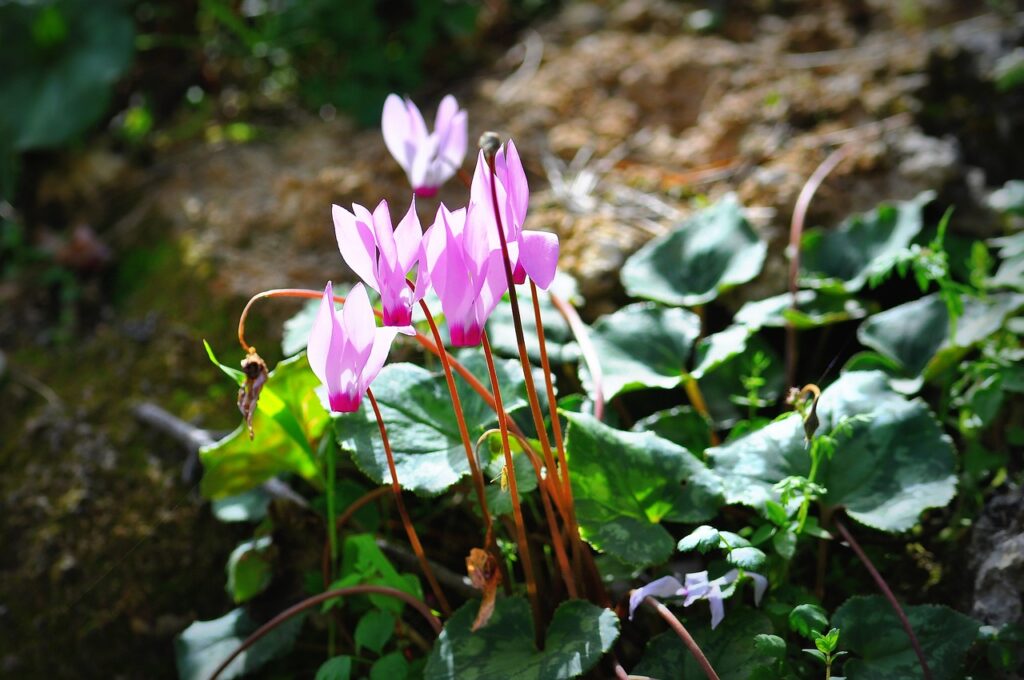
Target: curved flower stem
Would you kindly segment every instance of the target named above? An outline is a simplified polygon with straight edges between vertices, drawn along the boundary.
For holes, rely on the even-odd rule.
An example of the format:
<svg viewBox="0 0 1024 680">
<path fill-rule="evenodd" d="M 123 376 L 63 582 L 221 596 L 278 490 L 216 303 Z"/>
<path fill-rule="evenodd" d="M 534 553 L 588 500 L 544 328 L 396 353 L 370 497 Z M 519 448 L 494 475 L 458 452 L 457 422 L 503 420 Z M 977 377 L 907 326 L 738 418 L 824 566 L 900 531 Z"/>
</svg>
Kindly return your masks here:
<svg viewBox="0 0 1024 680">
<path fill-rule="evenodd" d="M 474 484 L 477 497 L 485 523 L 485 546 L 490 546 L 493 540 L 493 525 L 486 499 L 484 478 L 477 461 L 475 451 L 469 435 L 462 405 L 452 371 L 452 365 L 447 350 L 445 350 L 439 330 L 426 302 L 421 299 L 420 306 L 425 315 L 433 336 L 434 340 L 443 369 L 453 408 Z"/>
<path fill-rule="evenodd" d="M 795 205 L 791 223 L 788 248 L 790 257 L 789 278 L 789 289 L 791 297 L 790 308 L 794 310 L 798 308 L 797 298 L 802 236 L 807 212 L 814 195 L 827 176 L 845 159 L 852 147 L 847 145 L 834 150 L 815 170 L 802 188 Z M 796 380 L 797 347 L 796 342 L 796 329 L 792 322 L 786 321 L 786 377 L 788 385 L 794 385 Z"/>
<path fill-rule="evenodd" d="M 648 596 L 644 599 L 644 603 L 654 608 L 657 612 L 680 638 L 699 664 L 709 680 L 719 680 L 719 677 L 700 648 L 679 619 L 672 614 L 665 606 L 652 597 Z"/>
<path fill-rule="evenodd" d="M 594 403 L 594 417 L 599 421 L 603 419 L 604 406 L 603 383 L 603 373 L 598 359 L 596 350 L 590 338 L 589 330 L 573 306 L 553 293 L 549 292 L 549 296 L 552 303 L 566 321 L 580 349 L 581 354 L 590 376 L 593 388 L 591 397 Z"/>
<path fill-rule="evenodd" d="M 517 531 L 517 542 L 522 561 L 528 594 L 533 610 L 535 625 L 535 631 L 539 640 L 543 639 L 541 635 L 541 611 L 535 573 L 527 539 L 510 445 L 507 415 L 502 404 L 502 400 L 490 344 L 485 330 L 482 337 L 483 348 L 496 405 L 512 504 Z"/>
<path fill-rule="evenodd" d="M 260 627 L 241 643 L 210 675 L 209 680 L 216 680 L 234 659 L 273 630 L 294 616 L 323 602 L 335 598 L 361 594 L 373 594 L 389 596 L 401 600 L 412 607 L 426 619 L 436 634 L 440 634 L 443 626 L 424 603 L 409 594 L 391 587 L 374 585 L 357 585 L 328 591 L 308 598 L 285 610 Z"/>
<path fill-rule="evenodd" d="M 376 417 L 391 476 L 391 486 L 398 510 L 411 545 L 420 562 L 421 568 L 442 610 L 446 616 L 451 616 L 451 608 L 430 566 L 404 503 L 391 448 L 385 425 L 376 400 L 371 390 L 367 389 L 367 395 Z"/>
<path fill-rule="evenodd" d="M 920 644 L 904 611 L 886 582 L 841 520 L 837 516 L 833 518 L 833 523 L 864 565 L 896 614 L 909 639 L 912 647 L 919 661 L 925 680 L 932 680 L 932 675 Z"/>
</svg>

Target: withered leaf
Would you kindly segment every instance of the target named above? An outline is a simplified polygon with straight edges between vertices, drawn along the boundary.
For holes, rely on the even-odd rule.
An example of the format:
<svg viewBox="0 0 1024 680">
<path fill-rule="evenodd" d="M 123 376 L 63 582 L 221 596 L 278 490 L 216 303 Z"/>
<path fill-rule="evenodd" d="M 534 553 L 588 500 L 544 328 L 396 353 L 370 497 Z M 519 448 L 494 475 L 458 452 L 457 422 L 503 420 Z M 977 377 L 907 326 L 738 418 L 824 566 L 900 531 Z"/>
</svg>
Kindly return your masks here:
<svg viewBox="0 0 1024 680">
<path fill-rule="evenodd" d="M 467 573 L 473 586 L 482 591 L 482 598 L 479 610 L 470 631 L 475 631 L 486 625 L 494 612 L 497 590 L 501 580 L 501 575 L 496 558 L 491 553 L 479 548 L 473 548 L 466 560 Z"/>
<path fill-rule="evenodd" d="M 256 352 L 254 348 L 249 348 L 248 354 L 241 362 L 241 367 L 246 379 L 244 383 L 239 389 L 238 398 L 238 406 L 247 426 L 250 439 L 254 438 L 253 420 L 261 391 L 268 378 L 268 369 L 265 362 Z"/>
</svg>

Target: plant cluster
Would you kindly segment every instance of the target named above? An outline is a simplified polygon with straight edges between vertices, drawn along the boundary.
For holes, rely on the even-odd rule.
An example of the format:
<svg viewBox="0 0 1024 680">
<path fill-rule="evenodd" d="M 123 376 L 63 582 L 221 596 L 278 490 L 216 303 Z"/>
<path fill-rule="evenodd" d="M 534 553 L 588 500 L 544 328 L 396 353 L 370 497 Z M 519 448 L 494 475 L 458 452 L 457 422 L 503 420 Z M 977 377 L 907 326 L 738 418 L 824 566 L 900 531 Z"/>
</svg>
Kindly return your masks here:
<svg viewBox="0 0 1024 680">
<path fill-rule="evenodd" d="M 316 677 L 535 678 L 628 677 L 791 678 L 960 677 L 968 656 L 976 672 L 1010 672 L 1020 662 L 1016 628 L 990 628 L 942 604 L 902 605 L 885 579 L 896 567 L 854 536 L 922 532 L 922 519 L 969 515 L 1013 470 L 992 424 L 1019 446 L 1023 432 L 1012 400 L 1020 391 L 1021 282 L 1002 270 L 1021 266 L 1020 234 L 998 241 L 1000 265 L 973 249 L 965 278 L 953 279 L 961 259 L 946 247 L 946 215 L 933 238 L 925 227 L 930 194 L 853 217 L 831 231 L 793 229 L 801 259 L 791 293 L 746 303 L 723 328 L 710 327 L 708 309 L 721 294 L 758 276 L 768 249 L 733 197 L 701 210 L 630 257 L 620 275 L 627 294 L 640 300 L 585 325 L 573 307 L 571 280 L 557 272 L 558 238 L 525 228 L 530 189 L 516 145 L 485 133 L 472 177 L 462 172 L 469 124 L 452 97 L 442 100 L 432 131 L 414 104 L 392 95 L 383 111 L 384 141 L 410 178 L 415 197 L 395 226 L 388 204 L 332 208 L 340 255 L 361 281 L 347 292 L 280 289 L 254 295 L 239 323 L 242 371 L 217 363 L 239 386 L 240 428 L 202 451 L 203 489 L 224 521 L 258 521 L 255 536 L 231 553 L 227 589 L 239 606 L 267 592 L 274 579 L 281 531 L 271 497 L 306 508 L 324 522 L 323 565 L 305 578 L 306 597 L 260 626 L 243 605 L 218 620 L 194 623 L 178 638 L 178 668 L 183 678 L 236 677 L 288 652 L 308 619 L 327 633 L 326 657 Z M 312 304 L 285 326 L 285 361 L 271 371 L 245 337 L 244 323 L 257 299 L 306 297 Z M 880 312 L 869 288 L 912 271 L 925 295 Z M 800 339 L 854 326 L 862 352 L 830 349 L 827 357 L 800 357 Z M 425 232 L 417 209 L 455 175 L 468 185 L 468 204 L 453 211 L 441 203 Z M 391 497 L 408 551 L 394 543 L 376 503 Z M 426 365 L 386 361 L 395 345 L 424 349 Z M 819 381 L 787 390 L 786 381 L 826 362 Z M 784 330 L 787 363 L 775 351 Z"/>
</svg>

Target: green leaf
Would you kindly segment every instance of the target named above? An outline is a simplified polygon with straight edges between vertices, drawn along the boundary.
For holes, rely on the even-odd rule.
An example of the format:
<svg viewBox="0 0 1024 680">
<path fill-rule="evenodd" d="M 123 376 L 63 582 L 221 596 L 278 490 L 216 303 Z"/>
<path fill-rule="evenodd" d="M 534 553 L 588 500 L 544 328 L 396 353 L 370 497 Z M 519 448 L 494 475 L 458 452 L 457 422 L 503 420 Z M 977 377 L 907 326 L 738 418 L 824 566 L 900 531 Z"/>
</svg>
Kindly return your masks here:
<svg viewBox="0 0 1024 680">
<path fill-rule="evenodd" d="M 921 677 L 919 662 L 899 621 L 888 602 L 882 596 L 852 597 L 838 609 L 833 618 L 833 624 L 841 630 L 844 646 L 861 658 L 851 658 L 844 663 L 844 670 L 849 680 L 874 680 Z M 937 605 L 904 606 L 905 612 L 920 644 L 935 680 L 949 680 L 960 677 L 959 670 L 968 651 L 976 638 L 979 627 L 978 622 L 945 606 Z"/>
<path fill-rule="evenodd" d="M 183 680 L 207 680 L 215 669 L 257 629 L 257 624 L 250 619 L 243 609 L 237 608 L 219 619 L 194 622 L 175 638 L 175 657 L 179 678 Z M 284 622 L 236 657 L 218 677 L 227 679 L 239 677 L 259 668 L 272 659 L 285 655 L 290 651 L 301 629 L 304 617 L 300 614 Z"/>
<path fill-rule="evenodd" d="M 478 445 L 478 455 L 487 477 L 490 481 L 485 490 L 489 512 L 494 516 L 510 514 L 514 511 L 510 489 L 501 489 L 501 478 L 505 462 L 500 432 L 492 432 Z M 509 442 L 517 483 L 517 488 L 520 498 L 537 488 L 537 480 L 536 473 L 529 458 L 516 438 L 510 438 Z M 539 443 L 533 442 L 536 451 L 540 451 Z"/>
<path fill-rule="evenodd" d="M 673 540 L 660 521 L 697 522 L 711 518 L 721 503 L 720 483 L 697 458 L 685 449 L 652 434 L 619 431 L 605 425 L 588 415 L 565 413 L 568 424 L 566 446 L 581 535 L 593 546 L 631 564 L 642 566 L 660 563 L 672 552 Z"/>
<path fill-rule="evenodd" d="M 818 605 L 806 603 L 798 605 L 792 609 L 788 616 L 789 629 L 812 641 L 819 634 L 829 629 L 828 617 L 824 609 Z"/>
<path fill-rule="evenodd" d="M 331 585 L 332 589 L 364 584 L 388 586 L 400 590 L 420 599 L 424 596 L 418 578 L 411 574 L 400 574 L 377 546 L 376 539 L 372 534 L 353 534 L 346 537 L 342 545 L 342 562 L 340 570 L 341 578 Z M 368 595 L 369 599 L 377 608 L 399 616 L 405 605 L 401 600 L 381 595 Z M 344 606 L 345 601 L 333 600 L 324 604 L 324 610 L 337 606 Z"/>
<path fill-rule="evenodd" d="M 996 293 L 984 300 L 963 296 L 963 314 L 957 321 L 955 338 L 949 338 L 949 318 L 947 308 L 938 294 L 929 295 L 872 316 L 858 328 L 858 341 L 895 362 L 910 376 L 924 376 L 927 380 L 955 364 L 967 350 L 999 330 L 1010 315 L 1024 305 L 1024 295 L 1013 293 Z"/>
<path fill-rule="evenodd" d="M 754 640 L 754 647 L 756 651 L 763 655 L 778 659 L 784 658 L 786 654 L 786 644 L 782 637 L 772 634 L 762 634 L 755 635 Z"/>
<path fill-rule="evenodd" d="M 681 446 L 700 456 L 710 444 L 710 429 L 706 420 L 691 407 L 683 405 L 657 412 L 639 420 L 634 425 L 632 430 L 636 432 L 650 432 Z"/>
<path fill-rule="evenodd" d="M 409 665 L 401 652 L 396 651 L 382 657 L 375 662 L 371 668 L 370 673 L 370 680 L 404 680 L 408 677 Z"/>
<path fill-rule="evenodd" d="M 989 207 L 997 212 L 1011 215 L 1024 216 L 1024 180 L 1010 180 L 1004 184 L 1004 186 L 991 193 L 987 201 Z"/>
<path fill-rule="evenodd" d="M 264 536 L 240 544 L 232 551 L 227 564 L 227 591 L 235 603 L 239 604 L 248 600 L 265 590 L 272 578 L 272 565 L 265 553 L 271 544 L 271 536 Z"/>
<path fill-rule="evenodd" d="M 243 424 L 225 438 L 199 451 L 204 470 L 201 488 L 204 495 L 212 499 L 222 499 L 251 490 L 273 476 L 284 473 L 294 473 L 315 484 L 321 484 L 321 475 L 310 442 L 319 438 L 329 422 L 329 417 L 315 392 L 320 383 L 310 369 L 303 354 L 280 362 L 270 374 L 261 392 L 253 424 L 255 435 L 251 440 Z M 207 345 L 211 359 L 228 375 L 240 383 L 245 378 L 240 372 L 218 363 Z"/>
<path fill-rule="evenodd" d="M 766 556 L 764 552 L 754 547 L 748 546 L 734 549 L 728 552 L 726 556 L 727 562 L 744 570 L 757 572 L 762 570 L 765 564 Z"/>
<path fill-rule="evenodd" d="M 779 529 L 774 535 L 772 539 L 772 544 L 776 552 L 785 560 L 790 560 L 794 556 L 797 544 L 797 534 L 787 529 Z"/>
<path fill-rule="evenodd" d="M 713 527 L 708 525 L 700 525 L 677 543 L 677 550 L 681 552 L 686 552 L 697 550 L 704 554 L 721 547 L 721 537 L 719 531 Z"/>
<path fill-rule="evenodd" d="M 735 325 L 701 340 L 697 346 L 696 355 L 696 365 L 690 375 L 699 380 L 709 372 L 721 366 L 734 357 L 746 351 L 749 339 L 754 332 L 751 328 L 741 325 Z"/>
<path fill-rule="evenodd" d="M 291 356 L 305 349 L 321 304 L 321 299 L 307 300 L 299 312 L 284 322 L 281 342 L 282 352 L 285 356 Z M 341 305 L 335 305 L 336 309 Z"/>
<path fill-rule="evenodd" d="M 867 310 L 859 300 L 841 293 L 812 290 L 800 290 L 797 294 L 798 309 L 791 309 L 792 296 L 788 293 L 745 303 L 735 314 L 733 322 L 757 330 L 763 327 L 785 327 L 789 321 L 798 329 L 809 329 L 862 318 L 867 315 Z"/>
<path fill-rule="evenodd" d="M 0 23 L 5 31 L 0 45 L 0 92 L 4 92 L 4 104 L 0 108 L 0 136 L 9 137 L 15 151 L 55 147 L 73 138 L 98 120 L 108 109 L 112 87 L 131 64 L 134 52 L 134 30 L 132 18 L 119 3 L 58 1 L 50 3 L 0 3 Z"/>
<path fill-rule="evenodd" d="M 350 680 L 352 671 L 353 659 L 349 656 L 337 656 L 327 660 L 321 665 L 316 674 L 315 680 Z"/>
<path fill-rule="evenodd" d="M 447 622 L 430 655 L 424 674 L 425 680 L 491 680 L 495 678 L 507 678 L 511 680 L 561 680 L 577 677 L 589 671 L 610 648 L 619 635 L 618 617 L 611 611 L 581 600 L 571 600 L 559 605 L 549 625 L 543 651 L 537 651 L 534 639 L 534 626 L 526 600 L 520 597 L 498 599 L 490 622 L 475 633 L 470 630 L 479 608 L 479 601 L 471 600 L 458 609 Z"/>
<path fill-rule="evenodd" d="M 361 652 L 362 648 L 366 648 L 379 655 L 383 648 L 392 637 L 395 629 L 395 619 L 393 615 L 385 611 L 373 609 L 367 612 L 360 619 L 356 627 L 354 638 L 357 654 Z"/>
<path fill-rule="evenodd" d="M 715 299 L 721 293 L 737 285 L 750 281 L 760 273 L 767 251 L 766 244 L 745 219 L 742 208 L 734 196 L 729 195 L 714 205 L 686 219 L 671 232 L 651 241 L 626 260 L 621 272 L 621 280 L 629 296 L 680 306 L 703 305 Z"/>
<path fill-rule="evenodd" d="M 759 640 L 764 636 L 774 637 L 771 624 L 767 617 L 758 611 L 746 608 L 738 608 L 729 611 L 721 624 L 712 632 L 707 624 L 694 625 L 691 620 L 687 621 L 686 627 L 706 656 L 721 680 L 748 680 L 753 672 L 772 662 L 777 649 L 769 649 Z M 676 634 L 670 630 L 651 639 L 640 662 L 630 673 L 634 675 L 665 679 L 704 680 L 706 676 Z"/>
<path fill-rule="evenodd" d="M 770 401 L 778 397 L 784 388 L 785 380 L 782 363 L 769 344 L 759 336 L 755 335 L 746 340 L 743 351 L 738 349 L 721 361 L 708 368 L 701 377 L 698 382 L 712 419 L 719 426 L 728 426 L 734 424 L 736 420 L 745 415 L 746 411 L 733 403 L 732 396 L 746 393 L 743 383 L 743 377 L 751 375 L 755 357 L 759 352 L 769 359 L 768 367 L 762 374 L 765 383 L 759 392 L 760 397 Z"/>
<path fill-rule="evenodd" d="M 850 436 L 841 435 L 833 458 L 821 461 L 816 481 L 827 489 L 823 501 L 831 506 L 843 506 L 855 520 L 884 531 L 896 532 L 910 529 L 925 509 L 945 506 L 955 494 L 956 484 L 953 448 L 924 401 L 909 401 L 891 389 L 883 373 L 866 371 L 847 373 L 824 391 L 818 405 L 819 433 L 829 433 L 842 418 L 864 414 L 868 421 L 853 423 Z M 780 500 L 772 485 L 789 476 L 807 476 L 811 467 L 800 416 L 792 414 L 746 436 L 706 451 L 713 470 L 723 479 L 726 501 L 763 509 L 766 500 Z"/>
<path fill-rule="evenodd" d="M 593 326 L 591 337 L 602 372 L 602 385 L 605 399 L 609 400 L 617 394 L 644 388 L 675 388 L 681 383 L 692 345 L 699 334 L 699 317 L 683 309 L 661 307 L 650 303 L 634 303 L 600 318 Z"/>
<path fill-rule="evenodd" d="M 419 494 L 434 495 L 442 493 L 470 471 L 444 376 L 412 364 L 399 363 L 385 365 L 372 386 L 382 414 L 393 452 L 399 481 L 403 488 Z M 358 467 L 376 484 L 390 484 L 391 478 L 376 419 L 367 402 L 357 412 L 334 417 L 339 446 L 351 453 Z M 471 440 L 475 441 L 497 421 L 495 415 L 482 399 L 457 375 L 456 381 Z M 517 361 L 504 361 L 495 363 L 506 408 L 510 411 L 526 403 L 521 369 Z M 463 363 L 477 376 L 486 375 L 482 358 L 478 354 L 468 356 Z"/>
<path fill-rule="evenodd" d="M 996 273 L 985 282 L 987 286 L 995 288 L 1008 288 L 1024 293 L 1024 232 L 1019 232 L 1009 236 L 989 240 L 988 243 L 998 248 L 1001 261 Z"/>
<path fill-rule="evenodd" d="M 538 298 L 545 335 L 545 345 L 549 360 L 553 365 L 577 360 L 578 353 L 571 330 L 564 318 L 553 305 L 547 292 L 538 290 Z M 497 306 L 487 323 L 487 331 L 494 352 L 499 355 L 519 359 L 518 348 L 513 319 L 511 303 L 506 300 Z M 540 362 L 540 356 L 532 297 L 527 286 L 518 290 L 519 307 L 528 355 L 533 362 Z M 551 290 L 567 301 L 578 297 L 576 281 L 568 275 L 558 271 Z"/>
<path fill-rule="evenodd" d="M 851 217 L 832 230 L 812 229 L 805 232 L 802 241 L 801 284 L 814 288 L 826 288 L 834 292 L 855 292 L 861 289 L 872 275 L 886 270 L 891 266 L 893 258 L 906 249 L 923 228 L 923 207 L 933 199 L 934 192 L 923 192 L 912 200 L 894 203 L 882 203 L 872 211 Z"/>
<path fill-rule="evenodd" d="M 816 648 L 826 654 L 830 654 L 835 651 L 839 638 L 840 631 L 836 628 L 831 628 L 827 634 L 815 637 L 814 641 Z"/>
</svg>

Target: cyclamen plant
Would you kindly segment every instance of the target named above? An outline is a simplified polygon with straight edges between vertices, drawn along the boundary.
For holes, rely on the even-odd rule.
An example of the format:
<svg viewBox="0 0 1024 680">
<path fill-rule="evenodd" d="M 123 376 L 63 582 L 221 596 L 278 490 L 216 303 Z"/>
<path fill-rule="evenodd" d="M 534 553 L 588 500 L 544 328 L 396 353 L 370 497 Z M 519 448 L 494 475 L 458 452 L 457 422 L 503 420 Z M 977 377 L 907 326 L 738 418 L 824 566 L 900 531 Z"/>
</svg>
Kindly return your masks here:
<svg viewBox="0 0 1024 680">
<path fill-rule="evenodd" d="M 932 632 L 918 640 L 915 627 L 969 640 L 978 626 L 950 609 L 902 607 L 847 525 L 848 519 L 889 533 L 909 530 L 924 510 L 945 506 L 955 491 L 952 447 L 928 406 L 903 394 L 928 373 L 913 374 L 911 355 L 890 375 L 874 369 L 908 343 L 879 313 L 862 325 L 864 343 L 886 353 L 849 363 L 834 384 L 791 389 L 788 410 L 772 421 L 759 411 L 781 403 L 783 374 L 773 349 L 758 335 L 763 328 L 786 328 L 788 374 L 797 375 L 797 332 L 868 315 L 853 293 L 894 259 L 883 253 L 851 273 L 849 252 L 834 269 L 822 259 L 832 246 L 808 246 L 809 272 L 834 276 L 825 284 L 744 306 L 726 329 L 708 334 L 702 311 L 721 292 L 755 278 L 767 248 L 729 198 L 640 249 L 622 268 L 625 291 L 643 299 L 586 326 L 567 301 L 553 292 L 560 249 L 557 235 L 527 228 L 528 178 L 516 145 L 484 134 L 472 177 L 458 172 L 466 152 L 466 115 L 450 96 L 443 99 L 431 134 L 414 104 L 392 94 L 382 113 L 385 144 L 409 176 L 413 198 L 396 227 L 387 204 L 331 208 L 341 257 L 360 281 L 341 297 L 333 290 L 272 290 L 255 295 L 241 315 L 238 337 L 247 355 L 241 372 L 221 367 L 240 383 L 239 406 L 256 439 L 233 435 L 204 451 L 204 492 L 219 499 L 252 489 L 276 473 L 290 472 L 324 493 L 323 589 L 259 628 L 247 628 L 211 676 L 240 667 L 236 657 L 258 644 L 266 657 L 284 649 L 268 647 L 268 633 L 315 606 L 338 607 L 345 598 L 371 593 L 376 599 L 353 633 L 357 651 L 379 634 L 378 653 L 401 626 L 380 598 L 397 599 L 419 613 L 438 637 L 422 670 L 425 678 L 490 678 L 521 667 L 525 678 L 628 677 L 619 655 L 635 657 L 657 615 L 676 638 L 653 637 L 631 673 L 651 677 L 674 675 L 683 664 L 682 648 L 709 679 L 724 661 L 742 669 L 736 677 L 804 677 L 815 670 L 783 637 L 793 632 L 816 645 L 806 652 L 830 673 L 847 650 L 861 654 L 848 667 L 930 675 L 935 662 L 960 663 Z M 435 497 L 469 475 L 473 492 L 455 496 L 479 516 L 479 533 L 467 531 L 466 575 L 481 597 L 452 607 L 460 579 L 437 565 L 448 551 L 436 539 L 423 545 L 402 491 Z M 244 337 L 244 322 L 255 299 L 294 296 L 317 301 L 304 354 L 269 369 Z M 428 592 L 393 568 L 371 534 L 342 537 L 340 526 L 389 490 Z M 834 536 L 841 536 L 888 601 L 854 597 L 828 620 L 823 607 L 829 551 L 841 550 Z M 870 619 L 896 633 L 909 661 L 893 671 L 859 644 Z M 625 399 L 642 388 L 672 390 L 690 402 L 631 423 Z M 339 448 L 380 488 L 368 491 L 339 513 Z M 465 206 L 438 205 L 425 232 L 416 210 L 457 173 L 469 190 Z M 441 374 L 386 358 L 402 335 L 439 359 Z M 327 612 L 329 658 L 323 669 L 347 677 L 360 658 L 335 654 L 336 609 Z M 814 589 L 795 589 L 790 576 L 801 550 L 817 552 Z M 1007 317 L 1024 302 L 995 292 L 964 302 Z M 729 531 L 708 524 L 725 504 L 735 505 L 744 525 Z M 580 378 L 585 395 L 556 391 L 554 362 L 564 365 L 559 377 Z M 687 607 L 706 601 L 711 615 L 681 619 L 659 600 Z M 757 608 L 766 599 L 789 623 L 783 631 Z M 920 199 L 900 205 L 901 224 L 920 219 Z M 498 333 L 517 363 L 496 358 L 490 335 Z M 440 303 L 447 342 L 427 300 L 431 289 Z M 231 590 L 239 603 L 256 596 L 264 585 Z M 214 646 L 196 641 L 193 662 Z M 367 288 L 378 293 L 380 310 L 373 309 Z M 383 654 L 376 664 L 407 663 Z M 673 563 L 676 553 L 701 565 Z M 257 547 L 240 552 L 258 563 Z M 725 658 L 743 648 L 742 663 Z M 689 534 L 665 525 L 690 525 Z M 243 570 L 241 556 L 228 572 Z"/>
</svg>

